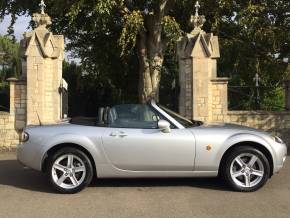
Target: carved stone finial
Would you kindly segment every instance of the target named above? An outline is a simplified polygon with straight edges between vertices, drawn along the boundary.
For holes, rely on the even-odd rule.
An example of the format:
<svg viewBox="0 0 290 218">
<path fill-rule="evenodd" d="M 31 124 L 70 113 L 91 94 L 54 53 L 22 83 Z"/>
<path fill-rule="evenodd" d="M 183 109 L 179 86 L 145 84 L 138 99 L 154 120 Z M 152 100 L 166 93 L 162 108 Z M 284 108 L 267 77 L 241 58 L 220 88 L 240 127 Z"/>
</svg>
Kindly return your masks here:
<svg viewBox="0 0 290 218">
<path fill-rule="evenodd" d="M 50 25 L 52 24 L 50 16 L 44 13 L 45 14 L 34 13 L 33 16 L 32 20 L 34 21 L 37 27 L 40 27 L 45 28 Z"/>
<path fill-rule="evenodd" d="M 45 5 L 44 0 L 41 0 L 40 4 L 39 5 L 41 9 L 41 14 L 45 14 L 44 9 L 45 11 L 46 3 Z"/>
<path fill-rule="evenodd" d="M 40 27 L 45 28 L 50 25 L 52 24 L 51 19 L 48 14 L 45 13 L 45 9 L 46 5 L 44 2 L 44 0 L 41 0 L 41 1 L 39 5 L 41 9 L 41 13 L 40 14 L 38 13 L 34 13 L 33 16 L 32 20 L 34 21 L 37 27 Z"/>
<path fill-rule="evenodd" d="M 204 15 L 199 15 L 199 11 L 200 5 L 198 1 L 196 1 L 195 8 L 195 13 L 194 17 L 192 14 L 190 22 L 193 27 L 193 29 L 192 33 L 200 32 L 203 29 L 201 29 L 206 20 Z"/>
<path fill-rule="evenodd" d="M 200 5 L 198 1 L 196 1 L 195 8 L 196 12 L 195 10 L 195 16 L 199 16 L 198 12 L 199 12 Z"/>
</svg>

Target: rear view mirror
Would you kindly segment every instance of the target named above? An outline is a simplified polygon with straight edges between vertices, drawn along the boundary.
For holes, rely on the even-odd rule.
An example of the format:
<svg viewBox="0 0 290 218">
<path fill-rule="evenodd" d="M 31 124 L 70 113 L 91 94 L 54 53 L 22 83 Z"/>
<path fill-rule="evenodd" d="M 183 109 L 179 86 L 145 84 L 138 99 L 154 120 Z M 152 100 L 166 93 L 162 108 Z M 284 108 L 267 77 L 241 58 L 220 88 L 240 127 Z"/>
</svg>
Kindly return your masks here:
<svg viewBox="0 0 290 218">
<path fill-rule="evenodd" d="M 170 123 L 168 121 L 164 120 L 159 120 L 158 123 L 158 127 L 162 132 L 166 133 L 170 133 L 171 131 L 170 127 Z"/>
</svg>

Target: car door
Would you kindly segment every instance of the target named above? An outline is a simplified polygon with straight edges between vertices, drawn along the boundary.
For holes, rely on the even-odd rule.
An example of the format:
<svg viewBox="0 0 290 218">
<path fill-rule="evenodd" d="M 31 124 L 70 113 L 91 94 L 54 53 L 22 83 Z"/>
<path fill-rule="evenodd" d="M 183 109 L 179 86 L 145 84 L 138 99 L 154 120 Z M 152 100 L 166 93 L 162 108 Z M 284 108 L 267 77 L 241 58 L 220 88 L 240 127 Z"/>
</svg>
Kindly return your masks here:
<svg viewBox="0 0 290 218">
<path fill-rule="evenodd" d="M 120 105 L 111 109 L 109 115 L 109 123 L 110 123 L 103 133 L 102 138 L 104 150 L 108 159 L 114 167 L 124 170 L 137 171 L 190 171 L 194 169 L 195 146 L 195 140 L 193 134 L 186 129 L 181 129 L 173 128 L 170 133 L 162 133 L 157 127 L 157 123 L 160 118 L 158 114 L 147 105 Z"/>
</svg>

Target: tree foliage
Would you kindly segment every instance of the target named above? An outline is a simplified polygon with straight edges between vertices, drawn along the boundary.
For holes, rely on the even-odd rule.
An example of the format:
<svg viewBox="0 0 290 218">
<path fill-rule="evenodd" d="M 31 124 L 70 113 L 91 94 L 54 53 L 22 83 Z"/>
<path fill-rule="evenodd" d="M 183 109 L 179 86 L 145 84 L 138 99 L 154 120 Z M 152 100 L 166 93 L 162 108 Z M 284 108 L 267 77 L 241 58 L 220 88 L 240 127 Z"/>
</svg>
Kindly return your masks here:
<svg viewBox="0 0 290 218">
<path fill-rule="evenodd" d="M 14 42 L 10 39 L 6 37 L 4 37 L 0 35 L 0 111 L 9 111 L 9 89 L 8 84 L 6 81 L 7 78 L 12 77 L 16 77 L 19 75 L 20 63 L 18 52 L 19 44 Z"/>
<path fill-rule="evenodd" d="M 0 35 L 0 87 L 3 87 L 5 84 L 5 80 L 10 77 L 18 77 L 18 76 L 20 72 L 20 67 L 19 48 L 19 44 L 8 38 Z"/>
</svg>

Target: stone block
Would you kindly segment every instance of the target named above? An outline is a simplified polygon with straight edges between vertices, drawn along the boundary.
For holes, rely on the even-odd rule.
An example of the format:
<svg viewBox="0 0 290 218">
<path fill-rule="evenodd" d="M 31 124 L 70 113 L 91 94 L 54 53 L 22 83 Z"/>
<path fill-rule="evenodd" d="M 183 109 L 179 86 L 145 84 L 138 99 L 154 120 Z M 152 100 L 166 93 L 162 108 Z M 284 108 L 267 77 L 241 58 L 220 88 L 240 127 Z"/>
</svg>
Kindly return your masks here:
<svg viewBox="0 0 290 218">
<path fill-rule="evenodd" d="M 220 90 L 218 89 L 216 90 L 214 90 L 213 93 L 214 96 L 219 96 L 220 94 Z"/>
<path fill-rule="evenodd" d="M 217 115 L 213 115 L 212 117 L 213 121 L 217 121 L 218 120 L 218 116 Z"/>
<path fill-rule="evenodd" d="M 213 112 L 213 114 L 217 115 L 218 114 L 222 114 L 222 110 L 220 109 L 214 109 Z"/>
<path fill-rule="evenodd" d="M 18 108 L 16 112 L 17 114 L 24 115 L 26 111 L 24 111 L 26 110 L 22 108 Z"/>
<path fill-rule="evenodd" d="M 26 122 L 24 121 L 18 120 L 15 122 L 15 126 L 16 130 L 21 130 L 25 128 Z"/>
</svg>

